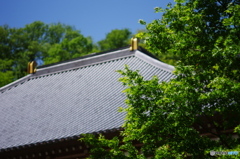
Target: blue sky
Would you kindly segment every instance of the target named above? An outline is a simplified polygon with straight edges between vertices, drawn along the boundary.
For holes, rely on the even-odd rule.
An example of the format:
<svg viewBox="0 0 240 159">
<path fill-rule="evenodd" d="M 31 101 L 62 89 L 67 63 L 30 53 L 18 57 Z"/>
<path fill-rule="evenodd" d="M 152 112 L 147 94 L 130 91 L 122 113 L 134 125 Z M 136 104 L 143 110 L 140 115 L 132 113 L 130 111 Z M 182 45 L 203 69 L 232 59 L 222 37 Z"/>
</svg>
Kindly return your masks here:
<svg viewBox="0 0 240 159">
<path fill-rule="evenodd" d="M 41 21 L 48 24 L 61 22 L 62 23 L 73 26 L 78 30 L 85 36 L 91 36 L 95 42 L 104 39 L 107 33 L 114 29 L 122 29 L 126 28 L 130 29 L 134 33 L 140 29 L 144 29 L 144 26 L 139 24 L 137 20 L 142 19 L 148 23 L 155 19 L 161 18 L 161 13 L 154 13 L 154 8 L 159 7 L 166 8 L 166 6 L 169 2 L 173 3 L 173 0 L 0 0 L 0 25 L 8 24 L 11 27 L 23 27 L 27 24 L 31 23 L 35 21 Z"/>
</svg>

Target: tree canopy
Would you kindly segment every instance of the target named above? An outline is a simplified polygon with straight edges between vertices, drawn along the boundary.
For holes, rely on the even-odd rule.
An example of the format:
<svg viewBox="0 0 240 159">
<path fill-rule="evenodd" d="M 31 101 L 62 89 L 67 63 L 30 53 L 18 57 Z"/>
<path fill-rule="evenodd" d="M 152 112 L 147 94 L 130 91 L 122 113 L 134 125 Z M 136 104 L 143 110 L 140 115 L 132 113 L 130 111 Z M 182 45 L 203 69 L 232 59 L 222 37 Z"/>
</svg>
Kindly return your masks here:
<svg viewBox="0 0 240 159">
<path fill-rule="evenodd" d="M 73 27 L 63 24 L 59 23 L 55 24 L 47 24 L 37 21 L 27 25 L 23 28 L 11 28 L 7 25 L 3 26 L 0 26 L 0 60 L 0 87 L 15 80 L 26 75 L 27 62 L 34 60 L 37 61 L 39 65 L 44 64 L 48 64 L 62 61 L 88 54 L 97 51 L 97 46 L 93 44 L 91 37 L 85 37 L 77 30 Z"/>
<path fill-rule="evenodd" d="M 98 44 L 100 48 L 100 50 L 104 51 L 112 49 L 116 49 L 122 47 L 128 46 L 130 44 L 130 40 L 132 33 L 128 30 L 130 29 L 126 29 L 118 30 L 120 29 L 116 29 L 106 34 L 106 38 L 105 39 L 98 42 Z"/>
<path fill-rule="evenodd" d="M 97 138 L 93 135 L 87 134 L 81 139 L 91 146 L 91 158 L 145 158 L 149 157 L 156 158 L 202 158 L 211 157 L 209 151 L 240 151 L 240 144 L 239 138 L 232 138 L 233 133 L 240 133 L 240 115 L 240 35 L 240 3 L 236 0 L 176 0 L 176 4 L 165 9 L 156 7 L 155 11 L 164 13 L 161 19 L 156 20 L 146 25 L 147 32 L 137 35 L 145 40 L 148 49 L 160 56 L 165 55 L 176 55 L 176 69 L 175 73 L 177 77 L 169 82 L 162 82 L 161 84 L 156 76 L 152 80 L 146 81 L 137 71 L 133 71 L 127 67 L 123 70 L 118 71 L 124 76 L 119 80 L 128 88 L 124 91 L 127 97 L 126 103 L 128 107 L 120 111 L 126 111 L 127 115 L 123 126 L 124 130 L 120 133 L 120 138 L 116 137 L 110 140 L 101 135 Z M 223 155 L 222 158 L 239 158 L 239 156 Z M 134 143 L 141 143 L 142 147 L 137 147 Z M 146 24 L 141 19 L 141 24 Z M 212 140 L 211 136 L 217 140 Z"/>
</svg>

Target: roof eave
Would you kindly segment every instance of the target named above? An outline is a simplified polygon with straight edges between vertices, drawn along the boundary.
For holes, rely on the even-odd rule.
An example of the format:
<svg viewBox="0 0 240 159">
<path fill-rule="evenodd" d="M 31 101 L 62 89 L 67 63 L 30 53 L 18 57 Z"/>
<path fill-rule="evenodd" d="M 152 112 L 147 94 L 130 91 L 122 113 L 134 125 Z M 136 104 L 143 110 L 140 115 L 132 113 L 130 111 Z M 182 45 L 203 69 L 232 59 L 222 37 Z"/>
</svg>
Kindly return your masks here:
<svg viewBox="0 0 240 159">
<path fill-rule="evenodd" d="M 0 88 L 0 92 L 4 92 L 5 90 L 10 89 L 14 86 L 16 86 L 21 83 L 25 83 L 23 82 L 28 79 L 32 76 L 33 76 L 33 74 L 29 74 L 15 81 L 4 86 Z"/>
</svg>

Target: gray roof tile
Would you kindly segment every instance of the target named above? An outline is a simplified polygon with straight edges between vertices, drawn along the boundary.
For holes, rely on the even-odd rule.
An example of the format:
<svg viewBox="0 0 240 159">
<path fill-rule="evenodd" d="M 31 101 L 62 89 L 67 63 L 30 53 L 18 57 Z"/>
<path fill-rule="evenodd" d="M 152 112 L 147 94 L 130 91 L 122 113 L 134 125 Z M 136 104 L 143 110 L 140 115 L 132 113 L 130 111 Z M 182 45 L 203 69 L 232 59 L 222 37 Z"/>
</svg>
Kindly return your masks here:
<svg viewBox="0 0 240 159">
<path fill-rule="evenodd" d="M 0 149 L 5 149 L 10 147 L 14 147 L 74 136 L 84 133 L 89 133 L 122 127 L 125 113 L 118 113 L 118 107 L 125 107 L 124 101 L 126 97 L 121 91 L 125 88 L 118 80 L 121 76 L 116 70 L 122 70 L 125 64 L 129 65 L 131 70 L 140 70 L 140 72 L 146 79 L 150 79 L 153 75 L 157 75 L 161 81 L 168 81 L 175 76 L 171 73 L 173 67 L 156 60 L 138 51 L 132 52 L 125 49 L 110 53 L 112 56 L 104 59 L 105 54 L 101 55 L 99 62 L 97 55 L 90 58 L 90 62 L 84 58 L 79 60 L 86 60 L 84 66 L 71 61 L 69 65 L 61 62 L 61 68 L 55 65 L 40 69 L 36 74 L 29 75 L 5 87 L 0 88 L 0 110 L 1 114 L 0 119 L 1 122 L 0 127 Z"/>
</svg>

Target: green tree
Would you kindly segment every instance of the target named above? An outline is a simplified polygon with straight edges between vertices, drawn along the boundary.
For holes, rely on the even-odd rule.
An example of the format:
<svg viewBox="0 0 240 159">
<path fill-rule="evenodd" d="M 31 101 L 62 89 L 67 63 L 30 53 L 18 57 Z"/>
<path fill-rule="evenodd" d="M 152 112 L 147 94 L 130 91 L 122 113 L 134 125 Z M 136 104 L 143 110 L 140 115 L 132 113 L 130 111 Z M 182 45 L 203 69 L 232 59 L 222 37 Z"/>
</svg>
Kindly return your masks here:
<svg viewBox="0 0 240 159">
<path fill-rule="evenodd" d="M 126 103 L 129 107 L 121 110 L 127 112 L 126 118 L 121 135 L 122 140 L 115 138 L 109 141 L 100 135 L 97 140 L 91 133 L 81 139 L 93 147 L 91 157 L 94 158 L 104 157 L 115 158 L 145 158 L 149 156 L 153 158 L 202 158 L 211 157 L 209 153 L 211 150 L 220 151 L 240 150 L 240 140 L 232 138 L 234 127 L 236 133 L 240 133 L 239 123 L 240 119 L 240 65 L 239 61 L 240 43 L 240 3 L 236 0 L 177 0 L 174 6 L 169 5 L 167 9 L 155 8 L 156 12 L 163 11 L 164 13 L 161 19 L 154 21 L 146 26 L 148 32 L 140 35 L 140 37 L 145 38 L 146 44 L 152 51 L 160 55 L 164 53 L 176 55 L 179 60 L 177 64 L 175 73 L 177 77 L 169 82 L 160 82 L 155 76 L 152 80 L 145 81 L 141 75 L 136 71 L 131 71 L 127 66 L 124 71 L 119 71 L 123 76 L 120 80 L 127 88 L 125 91 L 127 98 Z M 208 137 L 200 134 L 203 132 L 212 135 L 219 140 L 212 140 Z M 239 158 L 239 156 L 231 156 L 227 155 L 220 158 Z M 140 148 L 135 146 L 133 143 L 137 143 L 144 144 Z M 230 130 L 229 134 L 225 133 Z M 208 125 L 212 125 L 210 129 Z M 127 155 L 123 154 L 127 151 Z"/>
<path fill-rule="evenodd" d="M 36 21 L 21 28 L 11 28 L 6 25 L 4 26 L 0 26 L 0 87 L 5 85 L 26 75 L 27 62 L 34 60 L 37 61 L 39 65 L 44 64 L 49 64 L 66 60 L 74 58 L 88 54 L 93 52 L 97 52 L 97 46 L 93 44 L 91 37 L 85 37 L 77 30 L 73 27 L 59 23 L 55 24 L 46 24 L 40 21 Z"/>
<path fill-rule="evenodd" d="M 85 55 L 93 52 L 97 52 L 97 46 L 93 44 L 91 37 L 85 37 L 79 32 L 81 31 L 76 30 L 72 27 L 67 25 L 64 25 L 59 23 L 57 24 L 53 24 L 49 25 L 47 35 L 46 33 L 46 38 L 45 49 L 47 50 L 44 54 L 43 60 L 45 64 L 49 64 L 67 60 Z"/>
<path fill-rule="evenodd" d="M 2 53 L 0 55 L 0 86 L 10 83 L 14 78 L 13 72 L 11 68 L 12 64 L 13 65 L 12 54 L 10 52 L 11 48 L 9 47 L 8 46 L 9 42 L 10 42 L 8 37 L 9 35 L 9 31 L 8 26 L 3 26 L 1 27 L 0 28 L 0 49 Z"/>
<path fill-rule="evenodd" d="M 107 34 L 105 39 L 98 42 L 98 44 L 100 48 L 101 51 L 105 51 L 107 50 L 114 49 L 127 46 L 130 44 L 130 40 L 132 33 L 128 30 L 130 29 L 126 29 L 118 30 L 120 29 L 117 29 L 113 30 Z"/>
</svg>

